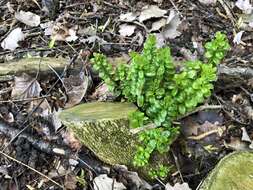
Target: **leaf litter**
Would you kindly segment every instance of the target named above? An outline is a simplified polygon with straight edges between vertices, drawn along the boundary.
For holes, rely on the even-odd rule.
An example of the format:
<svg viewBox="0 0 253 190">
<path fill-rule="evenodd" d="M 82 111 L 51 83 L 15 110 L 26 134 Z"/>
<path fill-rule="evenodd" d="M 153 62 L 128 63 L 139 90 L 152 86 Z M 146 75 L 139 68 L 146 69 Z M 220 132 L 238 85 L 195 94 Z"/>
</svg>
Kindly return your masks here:
<svg viewBox="0 0 253 190">
<path fill-rule="evenodd" d="M 22 29 L 18 27 L 18 28 L 15 29 L 11 31 L 8 35 L 1 43 L 1 47 L 4 49 L 10 50 L 13 51 L 18 47 L 19 47 L 19 46 L 18 42 L 24 40 L 25 36 L 23 32 L 22 33 Z"/>
<path fill-rule="evenodd" d="M 37 15 L 31 12 L 26 12 L 21 10 L 21 11 L 15 13 L 15 18 L 21 22 L 29 26 L 34 27 L 39 26 L 40 24 L 40 16 Z"/>
</svg>

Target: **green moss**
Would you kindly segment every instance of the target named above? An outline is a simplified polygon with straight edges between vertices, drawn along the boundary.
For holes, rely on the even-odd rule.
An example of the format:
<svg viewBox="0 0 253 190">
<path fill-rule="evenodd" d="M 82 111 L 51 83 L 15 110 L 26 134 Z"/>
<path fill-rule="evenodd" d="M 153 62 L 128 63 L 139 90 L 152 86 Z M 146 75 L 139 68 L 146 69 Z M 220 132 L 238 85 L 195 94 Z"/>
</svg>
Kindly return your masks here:
<svg viewBox="0 0 253 190">
<path fill-rule="evenodd" d="M 61 112 L 59 116 L 64 125 L 68 127 L 84 145 L 94 152 L 99 159 L 111 165 L 120 164 L 126 165 L 130 168 L 137 170 L 142 176 L 149 177 L 148 174 L 151 168 L 155 168 L 162 164 L 169 163 L 168 159 L 166 155 L 156 154 L 152 156 L 150 164 L 142 168 L 134 167 L 132 161 L 136 152 L 136 147 L 139 143 L 137 135 L 131 133 L 130 130 L 128 117 L 129 113 L 137 110 L 136 106 L 130 103 L 112 103 L 97 102 L 93 103 L 88 103 L 79 105 Z"/>
<path fill-rule="evenodd" d="M 199 189 L 200 190 L 252 190 L 253 188 L 253 153 L 251 152 L 235 152 L 223 158 L 205 180 Z"/>
<path fill-rule="evenodd" d="M 129 131 L 128 122 L 127 118 L 129 113 L 135 111 L 136 107 L 130 103 L 102 103 L 89 103 L 80 105 L 66 110 L 61 113 L 60 117 L 63 123 L 72 130 L 82 143 L 90 149 L 103 161 L 110 164 L 124 164 L 129 165 L 134 154 L 135 150 L 135 144 L 137 144 L 136 137 Z"/>
</svg>

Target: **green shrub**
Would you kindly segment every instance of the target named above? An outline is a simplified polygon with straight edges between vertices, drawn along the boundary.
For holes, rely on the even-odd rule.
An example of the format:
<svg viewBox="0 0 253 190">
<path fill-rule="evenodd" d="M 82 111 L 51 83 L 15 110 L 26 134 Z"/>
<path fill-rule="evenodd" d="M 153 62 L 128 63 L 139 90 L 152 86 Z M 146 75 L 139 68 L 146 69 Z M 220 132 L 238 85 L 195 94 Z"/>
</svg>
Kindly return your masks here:
<svg viewBox="0 0 253 190">
<path fill-rule="evenodd" d="M 96 53 L 92 61 L 94 65 L 94 69 L 98 71 L 100 76 L 109 87 L 109 89 L 115 92 L 116 94 L 121 95 L 129 101 L 137 104 L 139 111 L 135 112 L 130 115 L 130 125 L 135 128 L 140 127 L 148 123 L 153 123 L 157 128 L 144 131 L 138 136 L 143 145 L 137 148 L 137 152 L 133 161 L 135 166 L 142 166 L 147 165 L 152 152 L 157 151 L 161 153 L 166 153 L 169 149 L 170 145 L 177 136 L 179 132 L 178 128 L 172 125 L 172 121 L 178 117 L 183 115 L 192 110 L 200 103 L 210 96 L 213 88 L 213 83 L 216 79 L 217 64 L 222 60 L 229 47 L 228 40 L 224 34 L 217 32 L 213 40 L 205 44 L 207 63 L 204 63 L 198 60 L 194 61 L 187 61 L 180 63 L 179 67 L 174 64 L 169 47 L 159 48 L 156 47 L 156 39 L 154 35 L 150 35 L 144 44 L 144 48 L 141 54 L 134 52 L 130 52 L 131 60 L 131 64 L 120 64 L 114 67 L 110 64 L 104 55 Z"/>
</svg>

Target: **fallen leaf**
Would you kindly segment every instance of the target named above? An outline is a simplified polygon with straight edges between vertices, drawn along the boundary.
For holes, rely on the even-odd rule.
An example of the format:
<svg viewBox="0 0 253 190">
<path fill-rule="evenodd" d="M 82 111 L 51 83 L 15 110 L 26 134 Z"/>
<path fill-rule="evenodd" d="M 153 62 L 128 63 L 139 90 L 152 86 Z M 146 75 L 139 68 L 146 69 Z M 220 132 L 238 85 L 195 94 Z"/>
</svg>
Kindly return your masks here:
<svg viewBox="0 0 253 190">
<path fill-rule="evenodd" d="M 64 183 L 64 187 L 69 190 L 75 190 L 77 187 L 77 179 L 75 175 L 73 174 L 67 174 L 65 177 Z"/>
<path fill-rule="evenodd" d="M 10 113 L 8 109 L 6 106 L 0 106 L 0 118 L 7 122 L 7 123 L 11 123 L 14 122 L 14 117 L 11 111 Z"/>
<path fill-rule="evenodd" d="M 139 46 L 142 46 L 144 42 L 144 37 L 142 33 L 143 32 L 138 31 L 134 37 L 132 38 L 131 42 L 132 44 L 137 42 Z"/>
<path fill-rule="evenodd" d="M 137 172 L 133 172 L 128 170 L 128 168 L 124 165 L 116 165 L 112 168 L 115 170 L 120 174 L 120 178 L 123 179 L 129 183 L 133 184 L 135 185 L 137 189 L 140 189 L 151 190 L 152 188 L 153 187 L 144 180 L 139 177 Z"/>
<path fill-rule="evenodd" d="M 162 33 L 164 35 L 165 39 L 173 39 L 181 35 L 181 32 L 177 31 L 178 26 L 180 25 L 182 21 L 180 19 L 179 15 L 174 12 L 176 11 L 172 10 L 171 9 L 169 17 L 167 18 L 167 22 L 165 27 L 163 28 Z"/>
<path fill-rule="evenodd" d="M 53 28 L 51 38 L 55 40 L 56 41 L 66 41 L 68 42 L 75 41 L 79 38 L 76 35 L 77 27 L 75 27 L 69 28 L 60 23 L 58 23 L 53 26 Z"/>
<path fill-rule="evenodd" d="M 123 21 L 127 22 L 131 22 L 135 20 L 137 18 L 138 14 L 136 13 L 128 12 L 130 13 L 121 14 L 120 16 L 120 20 Z"/>
<path fill-rule="evenodd" d="M 52 21 L 48 21 L 50 22 L 42 23 L 41 22 L 40 26 L 43 30 L 44 28 L 44 34 L 47 36 L 51 36 L 53 32 L 53 30 L 54 22 Z"/>
<path fill-rule="evenodd" d="M 5 179 L 11 179 L 12 178 L 9 174 L 8 169 L 10 166 L 5 165 L 1 165 L 0 168 L 0 173 L 1 175 L 0 176 L 3 175 Z"/>
<path fill-rule="evenodd" d="M 13 51 L 18 47 L 19 47 L 18 42 L 24 40 L 25 36 L 24 33 L 23 33 L 21 28 L 17 28 L 13 30 L 12 30 L 4 40 L 2 41 L 1 46 L 3 49 L 7 49 Z"/>
<path fill-rule="evenodd" d="M 13 6 L 14 5 L 9 2 L 7 2 L 6 5 L 8 9 L 9 12 L 14 13 L 15 11 L 13 7 Z"/>
<path fill-rule="evenodd" d="M 38 82 L 35 78 L 32 78 L 26 74 L 22 74 L 22 76 L 17 77 L 17 75 L 14 79 L 14 86 L 11 93 L 12 98 L 17 99 L 24 99 L 36 97 L 39 97 L 40 93 L 42 90 L 39 83 Z"/>
<path fill-rule="evenodd" d="M 177 183 L 173 186 L 171 186 L 168 182 L 165 187 L 165 190 L 191 190 L 191 189 L 187 183 L 181 183 L 183 184 Z"/>
<path fill-rule="evenodd" d="M 142 22 L 151 18 L 158 18 L 163 16 L 168 12 L 165 10 L 163 10 L 158 7 L 159 6 L 153 5 L 148 6 L 144 7 L 139 17 L 139 21 Z"/>
<path fill-rule="evenodd" d="M 249 147 L 249 143 L 247 142 L 241 141 L 241 139 L 240 138 L 232 137 L 231 136 L 230 142 L 224 142 L 224 146 L 228 149 L 230 149 L 238 151 L 247 151 L 252 150 Z"/>
<path fill-rule="evenodd" d="M 243 127 L 241 128 L 242 132 L 242 135 L 241 140 L 243 141 L 252 143 L 252 141 L 249 136 L 247 132 L 245 127 Z"/>
<path fill-rule="evenodd" d="M 99 101 L 114 100 L 115 100 L 117 96 L 116 96 L 109 90 L 107 85 L 104 82 L 103 84 L 98 86 L 95 91 L 91 96 L 92 99 L 95 99 Z"/>
<path fill-rule="evenodd" d="M 233 43 L 234 43 L 238 45 L 243 42 L 242 41 L 241 39 L 244 32 L 245 31 L 241 31 L 235 34 L 237 35 L 234 36 Z"/>
<path fill-rule="evenodd" d="M 102 44 L 107 43 L 107 42 L 98 36 L 94 35 L 95 36 L 91 36 L 85 39 L 83 39 L 79 40 L 83 43 L 86 43 L 91 44 L 97 42 L 100 44 Z"/>
<path fill-rule="evenodd" d="M 237 0 L 237 3 L 236 1 L 235 5 L 246 14 L 251 14 L 251 13 L 253 9 L 253 8 L 249 0 Z"/>
<path fill-rule="evenodd" d="M 165 45 L 166 40 L 162 34 L 160 33 L 156 33 L 154 34 L 156 38 L 156 44 L 157 48 L 161 48 L 162 47 Z"/>
<path fill-rule="evenodd" d="M 79 26 L 79 30 L 78 28 L 77 34 L 84 36 L 87 35 L 88 36 L 92 36 L 96 35 L 97 32 L 95 27 L 93 26 L 83 27 L 83 28 Z"/>
<path fill-rule="evenodd" d="M 116 181 L 116 180 L 109 177 L 105 174 L 101 174 L 103 175 L 100 175 L 94 178 L 93 182 L 94 186 L 94 190 L 126 190 L 126 188 L 123 184 Z"/>
<path fill-rule="evenodd" d="M 54 111 L 53 113 L 49 115 L 50 119 L 50 121 L 54 127 L 55 132 L 59 132 L 58 131 L 62 126 L 62 124 L 60 118 L 58 117 L 58 113 L 60 112 L 56 112 Z"/>
<path fill-rule="evenodd" d="M 217 0 L 199 0 L 200 3 L 208 5 L 215 4 L 216 4 Z"/>
<path fill-rule="evenodd" d="M 126 37 L 127 36 L 131 36 L 134 32 L 136 28 L 136 26 L 134 25 L 126 24 L 122 24 L 118 27 L 120 28 L 119 31 L 120 35 Z"/>
<path fill-rule="evenodd" d="M 51 113 L 51 108 L 47 100 L 48 99 L 36 99 L 38 100 L 33 100 L 29 103 L 31 103 L 29 108 L 27 110 L 28 112 L 31 111 L 36 108 L 36 113 L 41 116 L 45 117 L 50 115 Z"/>
<path fill-rule="evenodd" d="M 68 100 L 66 104 L 65 103 L 65 108 L 68 108 L 73 106 L 79 103 L 83 98 L 86 93 L 89 83 L 89 78 L 82 73 L 81 72 L 80 76 L 75 76 L 71 75 L 67 78 L 63 78 L 63 82 L 68 98 Z"/>
<path fill-rule="evenodd" d="M 197 54 L 196 50 L 193 54 L 189 49 L 187 49 L 183 47 L 183 48 L 180 49 L 180 52 L 187 61 L 189 60 L 190 61 L 196 61 L 197 59 Z"/>
<path fill-rule="evenodd" d="M 156 31 L 160 29 L 166 25 L 167 23 L 167 19 L 166 18 L 163 18 L 159 19 L 159 20 L 152 23 L 152 27 L 150 31 L 151 32 L 152 31 Z"/>
<path fill-rule="evenodd" d="M 15 18 L 21 22 L 29 26 L 30 26 L 34 27 L 40 25 L 40 16 L 37 15 L 31 12 L 20 11 L 15 13 Z"/>
</svg>

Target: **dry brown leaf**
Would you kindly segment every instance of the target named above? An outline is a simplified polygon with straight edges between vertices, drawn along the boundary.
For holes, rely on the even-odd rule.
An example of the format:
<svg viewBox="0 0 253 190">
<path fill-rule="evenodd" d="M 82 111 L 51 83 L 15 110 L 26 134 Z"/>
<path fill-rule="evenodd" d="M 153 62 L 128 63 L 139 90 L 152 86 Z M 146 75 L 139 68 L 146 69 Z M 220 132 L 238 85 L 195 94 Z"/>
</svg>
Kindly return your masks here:
<svg viewBox="0 0 253 190">
<path fill-rule="evenodd" d="M 47 99 L 36 99 L 38 100 L 33 100 L 29 103 L 31 103 L 29 108 L 26 110 L 29 112 L 36 108 L 36 113 L 39 115 L 44 117 L 50 115 L 51 113 L 51 107 L 48 102 Z"/>
<path fill-rule="evenodd" d="M 165 190 L 191 190 L 191 189 L 187 183 L 181 183 L 183 184 L 177 183 L 173 186 L 171 186 L 168 182 L 165 187 Z"/>
<path fill-rule="evenodd" d="M 144 180 L 139 177 L 137 172 L 129 171 L 127 167 L 124 165 L 115 165 L 114 168 L 117 172 L 118 171 L 124 180 L 125 181 L 129 182 L 127 183 L 135 184 L 137 189 L 142 189 L 149 190 L 153 189 L 151 188 L 153 187 Z"/>
<path fill-rule="evenodd" d="M 77 179 L 75 175 L 73 174 L 67 174 L 65 177 L 64 183 L 64 187 L 69 190 L 75 190 L 77 187 Z"/>
<path fill-rule="evenodd" d="M 151 33 L 151 31 L 155 31 L 159 30 L 167 24 L 167 19 L 166 18 L 163 18 L 159 19 L 159 20 L 152 23 L 152 27 L 150 31 Z"/>
<path fill-rule="evenodd" d="M 247 151 L 252 150 L 249 147 L 249 143 L 243 141 L 239 138 L 235 137 L 231 137 L 230 142 L 224 142 L 225 147 L 229 149 L 240 151 Z"/>
<path fill-rule="evenodd" d="M 24 40 L 25 36 L 24 33 L 23 33 L 21 28 L 15 28 L 15 29 L 11 31 L 5 39 L 1 42 L 1 46 L 3 49 L 7 49 L 13 51 L 18 47 L 19 47 L 19 46 L 18 42 Z"/>
<path fill-rule="evenodd" d="M 80 74 L 83 76 L 72 76 L 72 75 L 67 78 L 64 78 L 63 81 L 64 85 L 68 98 L 68 100 L 66 104 L 65 103 L 65 108 L 68 108 L 73 106 L 77 104 L 82 100 L 85 95 L 88 88 L 89 82 L 89 78 L 83 74 Z"/>
<path fill-rule="evenodd" d="M 113 100 L 117 97 L 110 91 L 109 91 L 108 87 L 104 82 L 103 84 L 97 87 L 95 91 L 91 96 L 92 99 L 97 99 L 99 101 Z"/>
<path fill-rule="evenodd" d="M 38 82 L 35 78 L 32 78 L 26 74 L 22 74 L 22 76 L 16 77 L 14 79 L 14 86 L 11 94 L 12 98 L 17 99 L 25 99 L 30 98 L 39 97 L 40 93 L 42 90 L 39 83 Z"/>
<path fill-rule="evenodd" d="M 241 140 L 243 141 L 252 143 L 252 141 L 249 136 L 245 127 L 243 127 L 241 128 L 242 132 L 242 135 Z"/>
<path fill-rule="evenodd" d="M 170 13 L 169 17 L 167 19 L 167 23 L 165 27 L 163 28 L 162 33 L 164 35 L 165 39 L 173 39 L 181 35 L 181 31 L 180 33 L 177 29 L 179 25 L 180 25 L 182 21 L 180 19 L 179 15 L 173 10 L 171 10 Z"/>
<path fill-rule="evenodd" d="M 135 25 L 125 24 L 121 24 L 119 27 L 119 31 L 120 35 L 126 37 L 127 36 L 131 36 L 134 32 L 136 28 L 136 26 Z"/>
<path fill-rule="evenodd" d="M 128 12 L 130 13 L 121 14 L 120 16 L 120 20 L 123 21 L 127 22 L 131 22 L 135 20 L 137 18 L 138 14 L 136 13 Z"/>
<path fill-rule="evenodd" d="M 15 13 L 15 18 L 21 22 L 29 26 L 35 27 L 36 26 L 40 25 L 40 16 L 37 15 L 33 13 L 28 11 L 29 12 L 22 11 L 22 10 L 20 11 Z"/>
<path fill-rule="evenodd" d="M 139 21 L 142 22 L 151 18 L 158 18 L 163 16 L 168 12 L 165 10 L 163 10 L 158 7 L 159 6 L 153 5 L 148 6 L 144 7 L 139 17 Z"/>
<path fill-rule="evenodd" d="M 237 0 L 235 4 L 238 8 L 242 10 L 245 14 L 251 14 L 253 9 L 253 7 L 251 3 L 250 4 L 250 0 Z"/>
<path fill-rule="evenodd" d="M 66 42 L 76 41 L 78 38 L 76 34 L 77 30 L 77 27 L 75 27 L 69 28 L 64 25 L 60 23 L 57 23 L 53 26 L 51 38 L 55 40 L 56 41 L 68 41 Z"/>
<path fill-rule="evenodd" d="M 116 180 L 109 177 L 105 174 L 101 174 L 103 175 L 100 175 L 93 179 L 95 180 L 93 182 L 94 186 L 94 190 L 126 190 L 126 188 L 123 184 L 116 181 Z"/>
</svg>

